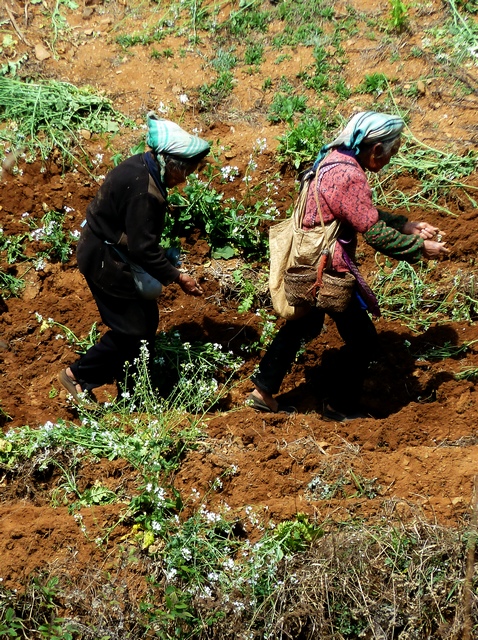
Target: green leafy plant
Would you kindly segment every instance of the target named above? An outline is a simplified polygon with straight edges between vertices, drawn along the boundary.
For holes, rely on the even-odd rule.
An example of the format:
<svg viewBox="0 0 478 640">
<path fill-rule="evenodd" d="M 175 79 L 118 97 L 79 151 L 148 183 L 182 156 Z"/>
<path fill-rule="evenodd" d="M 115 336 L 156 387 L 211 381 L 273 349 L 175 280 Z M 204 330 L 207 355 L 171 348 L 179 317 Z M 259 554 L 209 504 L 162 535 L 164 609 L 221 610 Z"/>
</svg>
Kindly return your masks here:
<svg viewBox="0 0 478 640">
<path fill-rule="evenodd" d="M 260 43 L 253 43 L 248 45 L 245 51 L 244 56 L 244 60 L 245 64 L 250 65 L 260 65 L 263 60 L 264 52 L 264 46 Z"/>
<path fill-rule="evenodd" d="M 296 113 L 305 112 L 307 105 L 307 100 L 306 96 L 288 95 L 281 93 L 276 93 L 268 111 L 268 120 L 273 123 L 282 122 L 292 123 Z"/>
<path fill-rule="evenodd" d="M 218 107 L 223 100 L 229 96 L 234 87 L 234 77 L 231 71 L 227 70 L 220 72 L 216 80 L 211 83 L 202 85 L 199 90 L 198 97 L 198 105 L 203 111 L 208 111 Z"/>
<path fill-rule="evenodd" d="M 226 27 L 231 34 L 235 36 L 242 37 L 247 33 L 254 31 L 258 31 L 263 33 L 267 31 L 271 16 L 268 11 L 261 11 L 256 8 L 260 6 L 259 0 L 252 0 L 242 4 L 237 11 L 231 11 Z"/>
<path fill-rule="evenodd" d="M 234 46 L 228 49 L 219 48 L 216 53 L 216 57 L 212 59 L 210 63 L 213 68 L 219 73 L 225 72 L 229 71 L 237 65 L 237 57 L 234 53 Z"/>
<path fill-rule="evenodd" d="M 212 186 L 213 181 L 219 179 L 223 182 L 233 182 L 238 176 L 238 168 L 228 165 L 223 166 L 218 174 L 211 165 L 204 181 L 194 174 L 190 176 L 182 194 L 178 191 L 171 193 L 169 200 L 177 209 L 174 222 L 167 233 L 170 237 L 186 234 L 194 229 L 199 229 L 204 231 L 212 248 L 214 257 L 229 258 L 240 252 L 248 256 L 264 256 L 267 252 L 267 236 L 264 223 L 274 219 L 278 212 L 273 200 L 269 195 L 262 199 L 252 197 L 261 185 L 251 186 L 252 175 L 258 167 L 255 157 L 261 153 L 263 141 L 259 140 L 255 149 L 251 155 L 243 180 L 247 188 L 243 198 L 239 200 L 234 197 L 224 199 L 223 195 Z"/>
<path fill-rule="evenodd" d="M 325 144 L 328 131 L 331 126 L 324 111 L 320 115 L 312 114 L 305 114 L 297 124 L 289 124 L 284 134 L 278 138 L 279 142 L 277 149 L 277 159 L 281 162 L 286 162 L 291 165 L 296 169 L 300 169 L 307 164 L 312 164 L 316 157 L 321 147 Z"/>
<path fill-rule="evenodd" d="M 36 222 L 32 220 L 30 236 L 32 240 L 39 243 L 43 248 L 36 253 L 39 258 L 46 258 L 54 261 L 67 262 L 73 251 L 72 244 L 77 241 L 80 233 L 72 234 L 64 230 L 64 219 L 67 212 L 61 212 L 50 210 L 45 213 L 41 219 L 40 226 L 36 228 Z"/>
<path fill-rule="evenodd" d="M 382 93 L 387 90 L 389 85 L 389 81 L 386 75 L 377 71 L 376 73 L 365 75 L 364 79 L 362 83 L 358 88 L 359 91 L 363 93 L 378 94 Z"/>
<path fill-rule="evenodd" d="M 4 252 L 7 264 L 13 264 L 20 260 L 26 259 L 25 250 L 25 244 L 26 234 L 13 235 L 7 235 L 0 229 L 0 251 Z"/>
<path fill-rule="evenodd" d="M 9 273 L 5 273 L 4 271 L 0 270 L 0 293 L 2 297 L 7 298 L 11 296 L 19 296 L 24 288 L 25 284 L 24 280 L 16 276 Z"/>
<path fill-rule="evenodd" d="M 406 4 L 401 0 L 389 0 L 391 6 L 389 23 L 392 30 L 400 32 L 404 30 L 407 25 L 408 21 L 408 13 Z"/>
</svg>

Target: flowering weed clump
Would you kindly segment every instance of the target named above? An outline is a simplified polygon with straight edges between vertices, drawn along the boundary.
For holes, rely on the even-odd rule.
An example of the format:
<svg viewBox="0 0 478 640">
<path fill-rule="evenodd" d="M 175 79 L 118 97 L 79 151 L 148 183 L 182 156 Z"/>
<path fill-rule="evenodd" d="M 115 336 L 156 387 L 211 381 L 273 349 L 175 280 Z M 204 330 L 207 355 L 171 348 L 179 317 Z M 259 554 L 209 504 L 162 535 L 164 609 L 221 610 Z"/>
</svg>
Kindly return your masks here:
<svg viewBox="0 0 478 640">
<path fill-rule="evenodd" d="M 156 355 L 154 361 L 154 376 L 158 383 L 159 391 L 167 390 L 174 381 L 174 386 L 169 397 L 169 402 L 175 406 L 193 413 L 198 413 L 206 411 L 216 403 L 227 390 L 227 385 L 243 363 L 241 358 L 237 357 L 232 351 L 224 351 L 221 344 L 215 343 L 204 343 L 198 342 L 192 343 L 183 340 L 176 329 L 167 333 L 161 331 L 156 340 Z"/>
<path fill-rule="evenodd" d="M 169 198 L 171 205 L 178 209 L 175 218 L 166 234 L 172 237 L 199 229 L 205 233 L 212 248 L 212 256 L 219 258 L 230 258 L 239 253 L 249 257 L 263 258 L 267 255 L 268 247 L 266 224 L 276 219 L 279 213 L 274 197 L 277 192 L 278 175 L 267 181 L 257 181 L 258 158 L 268 147 L 265 139 L 257 138 L 245 168 L 242 172 L 235 165 L 224 165 L 217 170 L 210 164 L 202 178 L 195 174 L 189 176 L 188 181 L 182 192 L 176 191 Z M 230 183 L 239 183 L 238 188 L 241 198 L 234 196 L 225 198 L 221 186 Z"/>
</svg>

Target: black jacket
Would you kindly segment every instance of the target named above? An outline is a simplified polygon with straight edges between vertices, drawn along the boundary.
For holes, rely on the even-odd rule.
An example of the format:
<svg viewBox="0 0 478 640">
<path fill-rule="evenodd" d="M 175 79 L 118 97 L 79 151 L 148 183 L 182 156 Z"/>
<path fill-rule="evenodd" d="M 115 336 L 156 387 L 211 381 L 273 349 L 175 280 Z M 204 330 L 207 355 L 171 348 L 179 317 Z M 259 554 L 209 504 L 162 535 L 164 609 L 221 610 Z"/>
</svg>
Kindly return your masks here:
<svg viewBox="0 0 478 640">
<path fill-rule="evenodd" d="M 133 298 L 137 296 L 129 266 L 121 260 L 112 245 L 117 245 L 120 250 L 164 285 L 168 285 L 176 279 L 180 273 L 166 257 L 164 249 L 159 245 L 164 228 L 167 208 L 166 203 L 166 190 L 159 188 L 150 173 L 144 159 L 144 154 L 138 154 L 129 158 L 110 171 L 94 199 L 88 207 L 86 217 L 87 223 L 84 228 L 77 249 L 77 258 L 79 269 L 84 276 L 110 295 L 125 298 Z"/>
</svg>

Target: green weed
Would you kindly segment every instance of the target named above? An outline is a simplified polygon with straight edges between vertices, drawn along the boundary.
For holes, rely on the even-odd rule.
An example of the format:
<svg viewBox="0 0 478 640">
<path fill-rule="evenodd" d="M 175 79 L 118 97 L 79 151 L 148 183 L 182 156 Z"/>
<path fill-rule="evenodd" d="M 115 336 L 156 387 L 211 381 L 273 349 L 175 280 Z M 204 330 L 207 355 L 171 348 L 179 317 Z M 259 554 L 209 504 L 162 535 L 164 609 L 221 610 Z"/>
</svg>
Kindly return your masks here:
<svg viewBox="0 0 478 640">
<path fill-rule="evenodd" d="M 382 73 L 377 72 L 369 75 L 365 75 L 364 79 L 362 83 L 358 88 L 358 91 L 365 93 L 375 94 L 379 95 L 388 89 L 389 81 L 386 75 Z"/>
<path fill-rule="evenodd" d="M 122 34 L 116 37 L 116 42 L 125 49 L 127 49 L 136 45 L 150 45 L 154 43 L 161 42 L 166 36 L 169 30 L 161 23 L 150 30 L 134 34 Z"/>
<path fill-rule="evenodd" d="M 18 235 L 8 235 L 4 234 L 3 230 L 0 230 L 0 251 L 4 253 L 7 264 L 13 264 L 20 260 L 25 260 L 26 258 L 25 252 L 26 248 L 25 246 L 26 234 Z"/>
<path fill-rule="evenodd" d="M 282 93 L 276 93 L 269 108 L 267 117 L 269 121 L 273 123 L 284 122 L 291 124 L 293 121 L 296 114 L 305 111 L 307 106 L 307 96 L 289 95 Z"/>
<path fill-rule="evenodd" d="M 66 326 L 56 321 L 51 317 L 46 319 L 42 317 L 39 313 L 35 313 L 35 317 L 40 324 L 40 333 L 52 328 L 58 329 L 62 332 L 56 336 L 64 336 L 69 344 L 75 347 L 75 352 L 79 354 L 84 354 L 92 346 L 97 342 L 100 336 L 96 322 L 92 324 L 90 331 L 85 338 L 80 338 L 70 329 Z"/>
<path fill-rule="evenodd" d="M 406 4 L 401 0 L 389 0 L 391 6 L 389 22 L 390 28 L 394 31 L 400 32 L 404 30 L 408 23 L 408 13 Z"/>
<path fill-rule="evenodd" d="M 262 63 L 264 54 L 264 46 L 260 43 L 254 43 L 247 46 L 244 55 L 244 60 L 245 64 L 250 65 L 259 65 Z"/>
<path fill-rule="evenodd" d="M 476 341 L 466 341 L 459 345 L 454 345 L 448 341 L 442 345 L 430 344 L 425 346 L 426 348 L 413 353 L 413 356 L 418 360 L 441 360 L 451 358 L 456 358 L 465 354 Z"/>
<path fill-rule="evenodd" d="M 244 351 L 253 353 L 264 352 L 273 340 L 279 329 L 277 325 L 277 317 L 264 308 L 259 308 L 256 313 L 261 319 L 259 324 L 260 330 L 260 335 L 258 340 L 249 345 L 241 345 Z"/>
<path fill-rule="evenodd" d="M 7 273 L 0 269 L 0 295 L 4 298 L 8 298 L 12 296 L 19 296 L 24 288 L 25 284 L 24 280 L 12 274 Z"/>
<path fill-rule="evenodd" d="M 287 162 L 297 170 L 308 164 L 313 163 L 321 147 L 325 144 L 328 132 L 333 123 L 329 122 L 325 110 L 318 114 L 306 113 L 297 124 L 289 124 L 284 134 L 278 138 L 279 142 L 277 149 L 277 159 L 281 162 Z"/>
<path fill-rule="evenodd" d="M 234 48 L 226 49 L 219 48 L 217 51 L 216 56 L 210 63 L 213 68 L 219 73 L 230 71 L 232 69 L 237 65 L 237 57 L 234 53 Z"/>
<path fill-rule="evenodd" d="M 214 180 L 233 182 L 238 177 L 239 169 L 230 165 L 223 166 L 217 174 L 211 164 L 204 181 L 195 175 L 191 175 L 182 193 L 178 191 L 172 193 L 168 200 L 178 210 L 174 222 L 168 231 L 169 237 L 186 234 L 196 228 L 204 231 L 212 247 L 213 257 L 229 258 L 240 252 L 246 255 L 265 257 L 267 250 L 267 235 L 263 223 L 275 219 L 278 213 L 272 197 L 268 195 L 262 199 L 256 198 L 255 193 L 262 185 L 252 186 L 253 175 L 257 168 L 255 157 L 259 154 L 265 141 L 257 140 L 255 149 L 251 155 L 242 180 L 246 186 L 243 198 L 238 200 L 234 196 L 224 200 L 223 194 L 211 186 Z"/>
<path fill-rule="evenodd" d="M 73 234 L 64 230 L 64 220 L 66 213 L 65 211 L 61 212 L 50 210 L 42 216 L 39 227 L 36 227 L 37 222 L 30 219 L 30 236 L 33 241 L 40 244 L 41 248 L 37 253 L 38 259 L 48 259 L 54 261 L 67 262 L 73 252 L 72 244 L 78 240 L 79 233 Z"/>
<path fill-rule="evenodd" d="M 436 64 L 441 65 L 444 73 L 449 74 L 451 67 L 453 76 L 462 77 L 463 63 L 476 63 L 476 53 L 478 46 L 478 27 L 472 15 L 463 15 L 458 9 L 457 3 L 453 0 L 448 0 L 447 5 L 450 11 L 450 19 L 443 24 L 429 30 L 426 37 L 422 39 L 422 49 L 428 53 L 434 55 Z"/>
<path fill-rule="evenodd" d="M 473 192 L 475 187 L 464 184 L 463 179 L 475 171 L 478 164 L 478 155 L 470 150 L 466 155 L 460 156 L 455 153 L 434 149 L 416 139 L 408 133 L 404 133 L 402 145 L 398 154 L 392 158 L 391 163 L 381 176 L 372 176 L 371 181 L 377 196 L 389 208 L 403 207 L 408 210 L 413 206 L 425 206 L 437 209 L 450 215 L 454 215 L 444 206 L 440 204 L 440 199 L 454 189 L 463 189 L 465 193 Z M 389 189 L 388 185 L 396 180 L 402 174 L 410 175 L 417 180 L 416 187 L 405 193 L 397 189 Z"/>
<path fill-rule="evenodd" d="M 260 5 L 259 0 L 250 0 L 249 2 L 242 4 L 238 10 L 230 12 L 229 20 L 225 23 L 225 27 L 231 34 L 242 38 L 245 34 L 255 31 L 263 33 L 267 31 L 271 16 L 269 12 L 257 9 Z"/>
<path fill-rule="evenodd" d="M 414 267 L 404 262 L 399 262 L 396 267 L 392 267 L 388 262 L 382 263 L 377 261 L 378 270 L 373 283 L 373 287 L 379 301 L 384 317 L 400 321 L 412 330 L 417 331 L 428 328 L 432 323 L 450 320 L 457 321 L 461 320 L 470 321 L 478 312 L 478 300 L 472 297 L 460 280 L 458 275 L 453 283 L 440 288 L 433 279 L 433 273 L 437 267 L 435 263 L 421 263 Z"/>
<path fill-rule="evenodd" d="M 233 90 L 234 86 L 234 77 L 231 71 L 227 70 L 228 71 L 221 71 L 218 76 L 213 82 L 204 84 L 200 87 L 198 95 L 198 104 L 201 110 L 208 111 L 213 110 L 219 106 L 223 100 L 227 98 Z"/>
<path fill-rule="evenodd" d="M 48 577 L 41 574 L 31 578 L 24 592 L 19 595 L 16 590 L 11 590 L 0 587 L 0 635 L 4 638 L 19 638 L 23 640 L 34 637 L 44 640 L 73 640 L 76 629 L 75 625 L 58 616 L 59 609 L 58 600 L 61 592 L 58 586 L 59 581 L 58 577 Z"/>
</svg>

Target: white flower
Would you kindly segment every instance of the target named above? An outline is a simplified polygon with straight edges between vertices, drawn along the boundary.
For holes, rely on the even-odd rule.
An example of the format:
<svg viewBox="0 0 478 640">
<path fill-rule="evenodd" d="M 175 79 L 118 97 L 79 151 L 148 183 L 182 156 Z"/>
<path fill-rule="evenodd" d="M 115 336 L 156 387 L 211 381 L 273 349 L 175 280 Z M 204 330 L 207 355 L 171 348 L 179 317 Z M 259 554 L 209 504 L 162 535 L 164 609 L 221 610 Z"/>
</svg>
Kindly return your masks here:
<svg viewBox="0 0 478 640">
<path fill-rule="evenodd" d="M 170 580 L 174 579 L 177 573 L 177 571 L 174 567 L 167 571 L 165 571 L 165 575 L 168 580 Z"/>
<path fill-rule="evenodd" d="M 186 104 L 189 102 L 189 98 L 188 98 L 187 94 L 180 94 L 179 97 L 179 102 L 182 104 Z"/>
<path fill-rule="evenodd" d="M 187 561 L 191 560 L 192 556 L 192 555 L 191 551 L 187 548 L 182 548 L 181 551 L 181 553 L 184 559 Z"/>
<path fill-rule="evenodd" d="M 46 265 L 46 261 L 45 260 L 40 258 L 40 259 L 37 260 L 35 264 L 35 270 L 37 271 L 43 271 Z M 40 320 L 39 320 L 40 322 L 42 321 Z"/>
<path fill-rule="evenodd" d="M 260 153 L 264 152 L 267 147 L 267 142 L 266 138 L 257 138 L 256 141 L 257 148 Z"/>
</svg>

